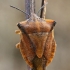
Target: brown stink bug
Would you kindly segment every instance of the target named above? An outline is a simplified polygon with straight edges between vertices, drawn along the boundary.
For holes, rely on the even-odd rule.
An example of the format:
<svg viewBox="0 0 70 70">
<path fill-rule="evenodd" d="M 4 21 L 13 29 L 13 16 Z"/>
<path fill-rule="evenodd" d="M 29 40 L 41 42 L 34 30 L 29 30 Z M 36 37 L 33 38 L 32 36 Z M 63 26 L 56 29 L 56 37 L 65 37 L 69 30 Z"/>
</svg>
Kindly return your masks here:
<svg viewBox="0 0 70 70">
<path fill-rule="evenodd" d="M 56 43 L 54 37 L 54 30 L 53 29 L 56 23 L 54 20 L 49 19 L 45 19 L 38 17 L 35 13 L 31 12 L 31 14 L 30 18 L 24 21 L 18 23 L 17 25 L 19 29 L 20 30 L 16 30 L 16 33 L 19 34 L 20 34 L 20 42 L 15 46 L 18 48 L 19 48 L 22 55 L 22 56 L 28 65 L 34 70 L 45 70 L 43 68 L 49 64 L 52 60 L 54 56 L 56 47 Z"/>
<path fill-rule="evenodd" d="M 38 58 L 42 58 L 44 56 L 46 59 L 47 60 L 46 65 L 47 65 L 52 61 L 55 51 L 56 44 L 54 39 L 54 35 L 53 28 L 55 25 L 55 21 L 54 20 L 46 19 L 39 18 L 36 14 L 32 13 L 33 17 L 34 18 L 31 17 L 28 19 L 17 24 L 17 25 L 20 30 L 15 32 L 18 34 L 20 34 L 20 41 L 17 45 L 18 49 L 19 48 L 21 53 L 27 64 L 31 67 L 33 67 L 32 61 L 36 55 Z"/>
</svg>

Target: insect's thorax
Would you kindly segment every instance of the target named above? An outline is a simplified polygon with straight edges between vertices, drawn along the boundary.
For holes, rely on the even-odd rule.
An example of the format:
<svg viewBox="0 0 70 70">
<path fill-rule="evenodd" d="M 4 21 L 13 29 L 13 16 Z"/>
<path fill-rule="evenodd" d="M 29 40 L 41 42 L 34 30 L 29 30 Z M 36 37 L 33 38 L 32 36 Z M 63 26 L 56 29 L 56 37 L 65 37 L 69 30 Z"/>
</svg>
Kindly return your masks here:
<svg viewBox="0 0 70 70">
<path fill-rule="evenodd" d="M 46 19 L 39 18 L 36 14 L 32 14 L 32 16 L 28 19 L 19 23 L 18 24 L 19 29 L 22 30 L 23 33 L 23 27 L 28 34 L 37 33 L 42 33 L 40 32 L 46 33 L 50 32 L 51 28 L 52 28 L 52 24 L 49 24 L 49 23 L 44 20 Z M 53 22 L 54 22 L 54 21 L 53 20 Z"/>
</svg>

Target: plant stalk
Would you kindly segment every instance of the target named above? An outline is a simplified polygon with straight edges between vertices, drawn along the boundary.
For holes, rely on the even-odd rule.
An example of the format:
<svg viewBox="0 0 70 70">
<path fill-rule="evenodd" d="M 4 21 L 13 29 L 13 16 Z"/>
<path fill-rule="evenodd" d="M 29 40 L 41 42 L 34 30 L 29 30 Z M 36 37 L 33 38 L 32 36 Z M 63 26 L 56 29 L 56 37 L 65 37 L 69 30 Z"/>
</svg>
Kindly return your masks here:
<svg viewBox="0 0 70 70">
<path fill-rule="evenodd" d="M 28 66 L 28 70 L 45 70 L 45 64 L 46 60 L 45 57 L 39 58 L 36 56 L 35 56 L 32 62 L 33 64 L 33 69 L 32 69 L 29 67 Z M 33 18 L 32 14 L 36 13 L 35 12 L 35 0 L 25 0 L 25 7 L 26 13 L 27 13 L 31 16 L 30 17 L 32 17 Z M 41 18 L 45 18 L 46 8 L 45 6 L 41 11 L 41 15 L 40 16 Z M 42 5 L 40 6 L 43 6 L 45 4 L 46 0 L 42 0 Z M 30 18 L 29 17 L 27 14 L 26 16 L 26 19 Z"/>
<path fill-rule="evenodd" d="M 25 12 L 29 14 L 30 16 L 30 0 L 25 0 Z M 25 14 L 27 20 L 28 18 L 29 20 L 29 16 Z"/>
<path fill-rule="evenodd" d="M 45 5 L 44 8 L 41 9 L 40 18 L 44 18 L 45 20 L 46 10 L 46 4 L 47 0 L 42 0 L 41 8 L 44 4 Z"/>
</svg>

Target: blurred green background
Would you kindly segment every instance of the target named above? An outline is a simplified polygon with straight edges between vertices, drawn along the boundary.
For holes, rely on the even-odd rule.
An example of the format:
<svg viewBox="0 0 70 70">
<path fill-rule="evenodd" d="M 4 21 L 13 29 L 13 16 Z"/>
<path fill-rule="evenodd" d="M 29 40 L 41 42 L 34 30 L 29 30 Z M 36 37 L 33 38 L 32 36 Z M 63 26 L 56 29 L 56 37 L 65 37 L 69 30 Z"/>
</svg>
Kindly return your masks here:
<svg viewBox="0 0 70 70">
<path fill-rule="evenodd" d="M 0 0 L 0 70 L 27 70 L 27 66 L 20 53 L 19 49 L 16 49 L 15 45 L 20 41 L 20 39 L 19 35 L 15 34 L 15 30 L 18 29 L 16 25 L 16 23 L 20 22 L 21 21 L 25 20 L 25 15 L 22 13 L 10 7 L 10 5 L 16 6 L 17 7 L 23 10 L 25 10 L 25 3 L 24 1 L 26 0 Z M 69 47 L 70 43 L 70 0 L 48 0 L 47 8 L 46 17 L 46 18 L 53 19 L 57 22 L 57 25 L 55 27 L 55 38 L 57 43 L 57 47 L 55 56 L 52 62 L 47 68 L 47 70 L 70 70 L 70 45 Z M 36 0 L 36 12 L 40 9 L 41 1 L 42 0 Z"/>
</svg>

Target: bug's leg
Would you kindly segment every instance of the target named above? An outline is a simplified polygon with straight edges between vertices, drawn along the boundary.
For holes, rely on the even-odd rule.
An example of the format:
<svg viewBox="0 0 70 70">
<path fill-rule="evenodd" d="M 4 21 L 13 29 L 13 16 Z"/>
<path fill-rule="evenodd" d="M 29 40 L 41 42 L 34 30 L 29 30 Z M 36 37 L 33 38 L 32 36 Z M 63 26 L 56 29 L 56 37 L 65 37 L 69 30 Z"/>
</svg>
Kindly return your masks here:
<svg viewBox="0 0 70 70">
<path fill-rule="evenodd" d="M 17 43 L 16 45 L 16 49 L 17 47 L 19 50 L 20 44 L 21 43 Z"/>
<path fill-rule="evenodd" d="M 20 34 L 22 32 L 19 30 L 15 30 L 16 35 L 17 34 Z"/>
</svg>

